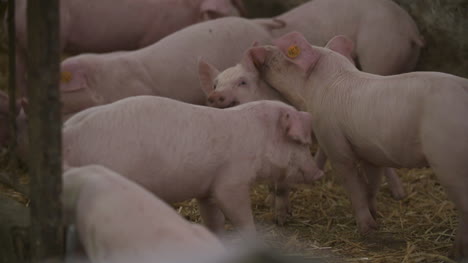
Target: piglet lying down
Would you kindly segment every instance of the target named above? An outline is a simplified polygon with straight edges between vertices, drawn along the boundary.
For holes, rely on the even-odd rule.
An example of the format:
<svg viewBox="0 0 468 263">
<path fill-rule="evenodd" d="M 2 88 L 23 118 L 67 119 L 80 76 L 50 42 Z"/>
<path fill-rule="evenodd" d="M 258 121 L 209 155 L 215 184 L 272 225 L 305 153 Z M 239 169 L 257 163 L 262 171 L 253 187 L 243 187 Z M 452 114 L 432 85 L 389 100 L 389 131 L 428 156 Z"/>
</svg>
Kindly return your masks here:
<svg viewBox="0 0 468 263">
<path fill-rule="evenodd" d="M 320 146 L 328 156 L 334 168 L 340 176 L 350 197 L 361 232 L 368 232 L 376 227 L 375 216 L 375 193 L 367 187 L 378 184 L 383 172 L 382 167 L 395 167 L 416 168 L 429 165 L 433 169 L 441 183 L 446 187 L 449 196 L 459 210 L 460 222 L 455 242 L 454 257 L 468 259 L 468 120 L 468 80 L 453 75 L 435 72 L 417 72 L 385 77 L 361 72 L 346 58 L 354 49 L 353 42 L 344 36 L 337 36 L 328 43 L 326 48 L 311 46 L 300 33 L 291 33 L 277 40 L 274 46 L 254 47 L 247 52 L 247 56 L 261 73 L 265 81 L 275 89 L 297 108 L 311 113 L 314 119 L 314 131 Z M 368 179 L 367 183 L 358 174 L 356 163 L 362 163 Z"/>
<path fill-rule="evenodd" d="M 190 262 L 204 262 L 209 259 L 213 260 L 226 251 L 218 239 L 202 226 L 188 222 L 179 215 L 168 205 L 137 184 L 106 168 L 98 165 L 91 165 L 78 168 L 67 169 L 63 177 L 63 199 L 65 218 L 69 223 L 76 224 L 80 241 L 83 245 L 88 256 L 93 263 L 159 262 L 163 263 Z"/>
<path fill-rule="evenodd" d="M 311 142 L 311 117 L 308 113 L 296 111 L 293 107 L 280 102 L 268 101 L 251 102 L 228 110 L 216 109 L 179 102 L 171 99 L 149 96 L 138 96 L 125 99 L 111 104 L 88 109 L 74 116 L 63 125 L 63 151 L 65 161 L 72 166 L 80 166 L 90 164 L 100 164 L 110 168 L 145 187 L 166 202 L 178 202 L 193 198 L 197 198 L 203 220 L 210 229 L 216 232 L 223 231 L 225 216 L 244 233 L 254 233 L 255 229 L 250 205 L 249 190 L 252 183 L 257 180 L 265 180 L 279 184 L 300 183 L 308 183 L 321 177 L 324 173 L 317 168 L 309 150 Z"/>
</svg>

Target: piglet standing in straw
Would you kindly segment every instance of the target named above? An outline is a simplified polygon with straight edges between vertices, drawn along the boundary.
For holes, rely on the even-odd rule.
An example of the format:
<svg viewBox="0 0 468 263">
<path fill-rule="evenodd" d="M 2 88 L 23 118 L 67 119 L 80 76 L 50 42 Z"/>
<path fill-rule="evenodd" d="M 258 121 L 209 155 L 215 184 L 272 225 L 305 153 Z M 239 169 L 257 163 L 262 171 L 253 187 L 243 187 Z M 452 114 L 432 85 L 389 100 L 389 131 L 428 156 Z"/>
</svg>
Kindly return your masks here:
<svg viewBox="0 0 468 263">
<path fill-rule="evenodd" d="M 468 155 L 468 80 L 457 76 L 436 72 L 417 72 L 391 76 L 380 76 L 359 71 L 347 58 L 354 49 L 353 41 L 344 36 L 336 36 L 323 48 L 310 45 L 300 33 L 295 32 L 284 36 L 276 41 L 274 46 L 253 47 L 247 53 L 247 57 L 261 74 L 264 80 L 297 108 L 311 113 L 314 125 L 313 130 L 320 146 L 329 157 L 333 167 L 339 175 L 352 202 L 359 229 L 363 234 L 377 228 L 376 219 L 375 193 L 383 172 L 381 167 L 414 168 L 429 166 L 433 169 L 442 185 L 446 188 L 449 196 L 459 210 L 460 220 L 454 246 L 454 257 L 468 259 L 468 163 L 466 159 Z M 367 175 L 368 182 L 358 175 L 356 163 L 361 163 Z"/>
</svg>

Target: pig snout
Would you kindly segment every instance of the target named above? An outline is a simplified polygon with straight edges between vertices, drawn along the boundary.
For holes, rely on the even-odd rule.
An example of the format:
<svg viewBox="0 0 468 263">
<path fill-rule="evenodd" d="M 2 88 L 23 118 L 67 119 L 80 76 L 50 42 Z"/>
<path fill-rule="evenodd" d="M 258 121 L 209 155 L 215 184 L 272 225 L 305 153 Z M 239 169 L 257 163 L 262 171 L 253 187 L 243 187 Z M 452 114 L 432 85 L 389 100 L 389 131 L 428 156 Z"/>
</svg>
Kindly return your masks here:
<svg viewBox="0 0 468 263">
<path fill-rule="evenodd" d="M 288 171 L 286 176 L 289 183 L 298 184 L 310 184 L 315 181 L 319 179 L 325 175 L 323 171 L 319 168 L 318 167 L 314 161 L 306 161 L 308 162 L 303 162 Z"/>
<path fill-rule="evenodd" d="M 228 95 L 230 94 L 225 94 L 217 92 L 213 92 L 208 96 L 207 101 L 208 106 L 219 108 L 226 108 L 235 106 L 239 104 L 239 101 L 232 96 Z"/>
<path fill-rule="evenodd" d="M 325 175 L 323 171 L 319 168 L 318 167 L 314 160 L 306 162 L 305 162 L 299 170 L 300 173 L 302 173 L 303 180 L 304 180 L 306 184 L 308 184 L 319 179 Z"/>
</svg>

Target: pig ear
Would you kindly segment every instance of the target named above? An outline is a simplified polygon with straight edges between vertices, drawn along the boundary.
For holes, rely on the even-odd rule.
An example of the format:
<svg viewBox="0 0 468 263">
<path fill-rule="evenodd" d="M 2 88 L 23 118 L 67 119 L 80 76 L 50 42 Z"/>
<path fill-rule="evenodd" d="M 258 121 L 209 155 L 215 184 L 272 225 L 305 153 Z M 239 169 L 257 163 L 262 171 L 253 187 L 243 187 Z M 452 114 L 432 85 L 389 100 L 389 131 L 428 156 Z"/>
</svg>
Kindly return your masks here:
<svg viewBox="0 0 468 263">
<path fill-rule="evenodd" d="M 243 0 L 231 0 L 232 5 L 238 10 L 241 16 L 246 17 L 248 15 Z"/>
<path fill-rule="evenodd" d="M 73 64 L 62 64 L 61 70 L 60 83 L 60 92 L 71 92 L 86 88 L 87 84 L 85 71 L 79 65 L 74 63 Z"/>
<path fill-rule="evenodd" d="M 274 41 L 274 45 L 278 47 L 287 58 L 292 62 L 301 68 L 304 72 L 308 72 L 312 68 L 313 68 L 320 57 L 319 52 L 311 46 L 311 44 L 307 41 L 303 35 L 297 32 L 293 32 L 288 34 L 287 34 Z"/>
<path fill-rule="evenodd" d="M 245 52 L 240 64 L 250 72 L 258 74 L 260 71 L 265 61 L 266 55 L 266 50 L 264 47 L 260 47 L 256 45 L 255 46 L 256 42 L 254 42 L 254 47 L 251 48 Z"/>
<path fill-rule="evenodd" d="M 343 35 L 339 35 L 334 37 L 327 43 L 326 48 L 330 49 L 338 53 L 339 53 L 347 58 L 354 64 L 354 56 L 353 54 L 355 46 L 353 41 L 349 38 Z"/>
<path fill-rule="evenodd" d="M 198 63 L 198 69 L 200 84 L 203 91 L 207 96 L 215 89 L 213 87 L 215 78 L 219 75 L 219 70 L 217 69 L 213 66 L 205 61 L 200 57 L 199 56 Z"/>
<path fill-rule="evenodd" d="M 312 144 L 312 119 L 309 113 L 305 112 L 301 112 L 283 111 L 280 117 L 280 125 L 284 132 L 285 132 L 286 136 L 293 140 L 302 144 Z"/>
<path fill-rule="evenodd" d="M 201 17 L 202 15 L 202 20 L 209 20 L 227 16 L 235 14 L 231 11 L 235 8 L 234 7 L 228 0 L 223 1 L 215 0 L 204 0 L 201 5 L 200 7 Z"/>
</svg>

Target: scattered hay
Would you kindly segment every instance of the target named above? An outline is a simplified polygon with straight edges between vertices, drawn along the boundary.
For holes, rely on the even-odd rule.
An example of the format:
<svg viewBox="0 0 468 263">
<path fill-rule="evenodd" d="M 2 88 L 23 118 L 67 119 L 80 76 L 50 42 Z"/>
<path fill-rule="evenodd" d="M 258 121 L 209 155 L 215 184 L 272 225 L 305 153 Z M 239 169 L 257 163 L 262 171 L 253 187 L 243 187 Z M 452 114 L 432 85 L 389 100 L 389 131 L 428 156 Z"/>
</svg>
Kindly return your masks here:
<svg viewBox="0 0 468 263">
<path fill-rule="evenodd" d="M 333 254 L 342 256 L 345 262 L 371 262 L 375 263 L 398 262 L 453 262 L 447 257 L 453 242 L 455 229 L 458 223 L 457 215 L 453 204 L 448 200 L 443 188 L 436 180 L 435 176 L 430 169 L 406 170 L 402 169 L 397 172 L 402 179 L 409 196 L 401 201 L 397 201 L 393 199 L 385 182 L 378 196 L 378 221 L 380 228 L 376 233 L 363 237 L 357 232 L 357 228 L 352 212 L 350 203 L 343 190 L 336 181 L 332 171 L 327 171 L 327 176 L 312 187 L 300 186 L 290 195 L 293 215 L 289 217 L 286 227 L 280 227 L 273 224 L 273 214 L 266 205 L 264 201 L 268 193 L 267 187 L 261 185 L 254 188 L 252 192 L 252 205 L 256 221 L 260 231 L 268 244 L 287 253 L 303 253 L 306 257 L 313 258 L 325 255 L 328 260 L 335 260 Z M 177 210 L 189 220 L 200 222 L 198 211 L 195 201 L 177 204 Z"/>
<path fill-rule="evenodd" d="M 268 192 L 267 188 L 261 185 L 254 188 L 252 192 L 252 205 L 257 226 L 268 244 L 289 254 L 302 254 L 309 259 L 324 257 L 326 262 L 334 262 L 338 259 L 333 255 L 339 255 L 346 262 L 363 262 L 382 263 L 401 262 L 405 263 L 416 262 L 453 262 L 447 257 L 453 242 L 455 229 L 458 223 L 456 211 L 430 169 L 408 170 L 403 169 L 398 171 L 406 187 L 408 197 L 401 201 L 393 200 L 385 183 L 378 197 L 378 204 L 380 231 L 364 238 L 358 234 L 350 203 L 343 190 L 336 181 L 332 171 L 327 171 L 327 176 L 312 187 L 300 186 L 290 195 L 293 215 L 289 217 L 286 226 L 279 227 L 273 224 L 273 214 L 264 202 Z M 23 170 L 9 165 L 5 153 L 0 153 L 0 174 L 7 175 L 15 174 L 22 185 L 27 186 L 28 178 Z M 190 221 L 201 222 L 195 201 L 190 201 L 175 205 L 176 209 Z M 29 201 L 27 196 L 11 189 L 8 185 L 0 184 L 0 194 L 26 205 Z M 3 54 L 0 58 L 0 89 L 5 90 L 7 81 L 6 68 L 7 56 Z M 438 39 L 445 39 L 428 34 L 429 43 Z M 458 52 L 454 47 L 446 50 L 458 54 L 466 54 L 466 52 Z M 441 45 L 431 45 L 439 53 Z M 271 11 L 280 13 L 280 6 L 272 6 L 279 9 Z M 426 22 L 418 18 L 419 25 L 425 29 L 421 22 Z M 456 30 L 466 27 L 456 26 Z M 443 62 L 448 61 L 444 56 Z M 466 8 L 466 4 L 459 7 Z"/>
<path fill-rule="evenodd" d="M 363 237 L 358 233 L 350 202 L 337 182 L 332 170 L 328 169 L 325 177 L 311 186 L 300 185 L 291 194 L 292 215 L 288 219 L 284 228 L 274 225 L 274 215 L 264 201 L 269 192 L 265 185 L 257 185 L 251 192 L 254 215 L 259 231 L 268 244 L 278 250 L 291 255 L 301 254 L 310 259 L 324 258 L 325 262 L 371 262 L 375 263 L 398 262 L 454 262 L 446 257 L 452 245 L 458 220 L 454 205 L 448 200 L 443 188 L 437 181 L 433 172 L 429 169 L 407 170 L 403 169 L 398 171 L 408 194 L 407 198 L 399 202 L 392 198 L 388 186 L 384 183 L 378 197 L 378 221 L 380 228 L 376 233 Z M 0 174 L 14 174 L 25 187 L 28 183 L 28 178 L 23 170 L 17 167 L 9 166 L 4 152 L 0 157 Z M 187 219 L 196 222 L 200 222 L 197 203 L 193 200 L 174 205 L 176 209 Z M 0 193 L 27 206 L 28 200 L 26 195 L 13 190 L 4 184 L 0 184 Z M 338 261 L 337 256 L 342 257 L 342 261 Z"/>
<path fill-rule="evenodd" d="M 291 194 L 292 215 L 288 219 L 284 227 L 273 225 L 273 214 L 264 201 L 268 193 L 268 188 L 263 185 L 256 186 L 251 193 L 253 210 L 257 226 L 266 243 L 279 251 L 292 255 L 301 254 L 312 261 L 320 258 L 325 262 L 363 262 L 382 263 L 401 262 L 405 263 L 416 262 L 452 262 L 447 256 L 452 245 L 458 220 L 453 203 L 448 200 L 443 188 L 437 181 L 431 169 L 408 170 L 404 169 L 398 171 L 408 194 L 404 200 L 398 202 L 392 198 L 388 186 L 384 183 L 379 193 L 377 207 L 379 215 L 378 221 L 380 228 L 376 233 L 363 237 L 357 232 L 357 228 L 352 212 L 350 202 L 330 169 L 325 177 L 312 186 L 299 186 Z M 178 212 L 191 221 L 200 222 L 197 203 L 193 200 L 174 205 Z M 4 153 L 0 157 L 0 174 L 17 174 L 24 184 L 28 183 L 24 170 L 9 166 Z M 27 196 L 12 190 L 8 187 L 0 184 L 0 193 L 25 205 L 28 201 Z"/>
<path fill-rule="evenodd" d="M 257 185 L 251 192 L 253 210 L 257 226 L 266 243 L 279 251 L 292 255 L 300 254 L 311 260 L 320 258 L 326 262 L 371 262 L 376 263 L 399 262 L 407 263 L 414 262 L 452 262 L 447 256 L 452 245 L 458 220 L 454 205 L 448 200 L 443 188 L 437 181 L 433 172 L 429 169 L 408 170 L 404 169 L 398 171 L 408 193 L 407 198 L 399 202 L 392 198 L 388 186 L 384 183 L 378 197 L 378 221 L 380 228 L 376 233 L 363 237 L 358 232 L 349 201 L 342 188 L 337 182 L 332 170 L 328 169 L 325 177 L 311 186 L 298 186 L 291 194 L 292 215 L 288 219 L 284 228 L 274 225 L 274 215 L 264 201 L 269 192 L 265 185 Z M 174 205 L 176 209 L 187 219 L 196 222 L 200 222 L 197 203 L 193 200 Z M 23 170 L 9 165 L 4 153 L 0 157 L 0 174 L 16 174 L 23 184 L 27 184 L 28 180 Z M 28 201 L 27 195 L 19 193 L 4 185 L 0 185 L 0 194 L 26 205 Z"/>
</svg>

